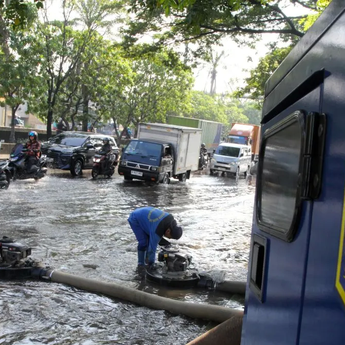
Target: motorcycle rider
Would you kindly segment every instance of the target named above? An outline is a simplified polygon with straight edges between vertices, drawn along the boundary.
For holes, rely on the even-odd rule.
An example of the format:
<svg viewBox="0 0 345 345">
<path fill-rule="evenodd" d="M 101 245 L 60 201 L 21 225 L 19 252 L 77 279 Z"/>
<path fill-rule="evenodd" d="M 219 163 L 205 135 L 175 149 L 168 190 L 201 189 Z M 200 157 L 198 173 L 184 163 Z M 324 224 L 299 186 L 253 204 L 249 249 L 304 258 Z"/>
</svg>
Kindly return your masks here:
<svg viewBox="0 0 345 345">
<path fill-rule="evenodd" d="M 199 162 L 200 168 L 204 167 L 207 163 L 205 160 L 205 156 L 207 155 L 207 151 L 205 143 L 202 143 L 200 149 L 200 164 Z"/>
<path fill-rule="evenodd" d="M 109 159 L 112 152 L 112 148 L 110 143 L 110 139 L 106 137 L 106 138 L 103 139 L 103 145 L 100 150 L 100 151 L 102 154 L 106 154 L 106 157 L 105 160 L 102 162 L 103 164 L 102 168 L 104 172 L 105 171 L 108 169 L 109 165 Z"/>
<path fill-rule="evenodd" d="M 26 161 L 26 165 L 27 173 L 31 171 L 33 165 L 36 165 L 41 154 L 41 144 L 38 140 L 38 136 L 37 132 L 33 131 L 30 131 L 28 135 L 29 136 L 29 140 L 24 146 L 27 150 L 26 154 L 27 156 Z"/>
</svg>

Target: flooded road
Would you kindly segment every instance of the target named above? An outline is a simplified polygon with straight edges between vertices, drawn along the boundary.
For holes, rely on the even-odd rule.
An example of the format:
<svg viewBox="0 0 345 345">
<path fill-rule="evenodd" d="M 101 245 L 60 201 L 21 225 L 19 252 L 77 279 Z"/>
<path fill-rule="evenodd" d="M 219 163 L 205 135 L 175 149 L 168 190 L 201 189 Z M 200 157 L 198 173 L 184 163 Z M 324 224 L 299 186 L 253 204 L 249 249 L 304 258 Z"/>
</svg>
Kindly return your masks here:
<svg viewBox="0 0 345 345">
<path fill-rule="evenodd" d="M 197 269 L 216 275 L 224 271 L 226 280 L 246 280 L 255 186 L 241 177 L 237 182 L 234 178 L 210 176 L 206 174 L 195 174 L 185 184 L 173 179 L 170 185 L 148 186 L 139 181 L 125 182 L 116 172 L 112 179 L 100 179 L 93 181 L 87 170 L 81 178 L 72 178 L 69 173 L 49 171 L 48 175 L 38 182 L 27 180 L 14 182 L 9 189 L 0 193 L 1 237 L 5 235 L 27 244 L 32 248 L 32 257 L 52 267 L 71 274 L 139 289 L 166 297 L 194 303 L 214 304 L 243 310 L 243 299 L 239 296 L 199 289 L 191 290 L 180 290 L 158 287 L 138 280 L 135 270 L 137 262 L 136 241 L 127 221 L 129 213 L 137 207 L 154 206 L 171 213 L 185 230 L 182 238 L 176 242 L 181 250 L 190 254 Z M 185 344 L 208 330 L 213 324 L 138 306 L 59 284 L 40 281 L 0 281 L 1 300 L 0 305 L 4 315 L 0 322 L 0 344 L 170 344 L 174 345 Z"/>
</svg>

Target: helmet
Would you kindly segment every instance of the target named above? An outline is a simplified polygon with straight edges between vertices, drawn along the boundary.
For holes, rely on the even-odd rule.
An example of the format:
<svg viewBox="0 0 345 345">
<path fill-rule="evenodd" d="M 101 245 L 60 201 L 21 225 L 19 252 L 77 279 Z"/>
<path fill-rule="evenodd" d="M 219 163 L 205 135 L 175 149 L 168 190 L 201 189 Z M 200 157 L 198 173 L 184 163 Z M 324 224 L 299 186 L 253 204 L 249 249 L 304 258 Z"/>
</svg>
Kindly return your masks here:
<svg viewBox="0 0 345 345">
<path fill-rule="evenodd" d="M 30 131 L 28 135 L 30 138 L 30 136 L 34 136 L 34 137 L 37 141 L 38 135 L 36 131 Z"/>
<path fill-rule="evenodd" d="M 202 143 L 201 146 L 203 148 L 207 147 L 206 146 L 205 143 Z"/>
<path fill-rule="evenodd" d="M 103 141 L 104 145 L 105 143 L 109 143 L 110 141 L 110 139 L 106 137 L 104 139 L 103 137 Z"/>
</svg>

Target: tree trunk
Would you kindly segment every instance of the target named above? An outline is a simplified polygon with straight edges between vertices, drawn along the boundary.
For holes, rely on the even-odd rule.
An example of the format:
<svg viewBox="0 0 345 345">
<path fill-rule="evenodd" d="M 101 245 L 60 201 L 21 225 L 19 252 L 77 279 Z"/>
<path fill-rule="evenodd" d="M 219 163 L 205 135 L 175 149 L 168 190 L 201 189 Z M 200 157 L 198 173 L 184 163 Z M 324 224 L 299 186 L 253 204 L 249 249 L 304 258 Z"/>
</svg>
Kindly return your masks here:
<svg viewBox="0 0 345 345">
<path fill-rule="evenodd" d="M 82 127 L 82 131 L 86 132 L 88 129 L 88 121 L 89 115 L 88 110 L 89 102 L 88 91 L 87 86 L 83 85 L 82 87 L 83 101 L 83 110 Z"/>
<path fill-rule="evenodd" d="M 11 123 L 11 130 L 9 140 L 10 143 L 14 143 L 16 142 L 15 135 L 15 115 L 17 108 L 18 107 L 12 107 L 11 110 L 12 110 Z M 6 105 L 5 106 L 6 108 Z"/>
<path fill-rule="evenodd" d="M 52 125 L 53 111 L 51 108 L 49 111 L 48 109 L 47 124 L 47 139 L 51 137 L 52 137 L 52 131 L 51 127 Z"/>
</svg>

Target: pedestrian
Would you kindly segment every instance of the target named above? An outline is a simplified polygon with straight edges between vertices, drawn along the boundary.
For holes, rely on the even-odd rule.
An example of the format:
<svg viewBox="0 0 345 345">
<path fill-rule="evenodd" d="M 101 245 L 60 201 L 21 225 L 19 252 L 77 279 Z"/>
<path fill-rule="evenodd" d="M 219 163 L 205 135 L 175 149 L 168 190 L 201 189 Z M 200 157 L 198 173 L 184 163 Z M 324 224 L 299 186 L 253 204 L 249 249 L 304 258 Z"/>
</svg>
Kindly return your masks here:
<svg viewBox="0 0 345 345">
<path fill-rule="evenodd" d="M 58 124 L 57 123 L 57 128 L 56 133 L 58 134 L 62 133 L 62 132 L 67 130 L 67 128 L 65 124 L 64 123 L 62 118 L 60 118 Z"/>
<path fill-rule="evenodd" d="M 154 266 L 156 250 L 159 243 L 163 236 L 168 238 L 177 240 L 181 237 L 183 232 L 182 228 L 178 226 L 176 221 L 172 215 L 160 209 L 152 207 L 142 207 L 132 211 L 128 219 L 129 224 L 135 235 L 138 242 L 137 253 L 138 251 L 138 266 L 143 266 L 148 263 L 150 269 Z"/>
</svg>

